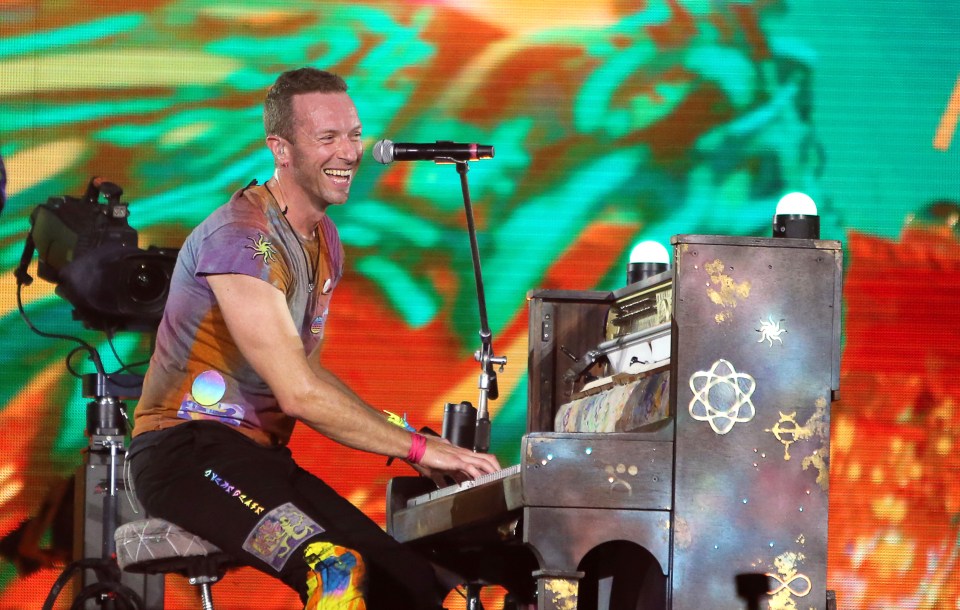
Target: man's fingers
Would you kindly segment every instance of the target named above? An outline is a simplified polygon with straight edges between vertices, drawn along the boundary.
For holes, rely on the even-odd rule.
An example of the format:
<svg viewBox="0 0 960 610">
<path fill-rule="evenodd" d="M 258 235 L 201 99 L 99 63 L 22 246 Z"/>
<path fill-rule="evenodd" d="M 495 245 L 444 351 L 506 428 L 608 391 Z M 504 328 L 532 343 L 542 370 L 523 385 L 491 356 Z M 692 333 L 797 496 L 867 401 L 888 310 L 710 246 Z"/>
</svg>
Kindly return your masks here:
<svg viewBox="0 0 960 610">
<path fill-rule="evenodd" d="M 488 454 L 474 453 L 471 455 L 479 460 L 479 467 L 486 473 L 490 473 L 495 472 L 501 469 L 498 461 L 495 456 Z"/>
<path fill-rule="evenodd" d="M 471 478 L 474 478 L 500 470 L 499 465 L 495 457 L 487 454 L 482 454 L 471 452 L 466 452 L 462 457 L 463 459 L 464 469 Z"/>
<path fill-rule="evenodd" d="M 471 479 L 500 470 L 500 466 L 495 456 L 489 454 L 477 453 L 467 449 L 455 446 L 449 443 L 444 443 L 437 439 L 431 439 L 428 443 L 428 453 L 424 455 L 424 460 L 430 467 L 446 471 L 452 474 L 456 480 L 461 481 Z"/>
</svg>

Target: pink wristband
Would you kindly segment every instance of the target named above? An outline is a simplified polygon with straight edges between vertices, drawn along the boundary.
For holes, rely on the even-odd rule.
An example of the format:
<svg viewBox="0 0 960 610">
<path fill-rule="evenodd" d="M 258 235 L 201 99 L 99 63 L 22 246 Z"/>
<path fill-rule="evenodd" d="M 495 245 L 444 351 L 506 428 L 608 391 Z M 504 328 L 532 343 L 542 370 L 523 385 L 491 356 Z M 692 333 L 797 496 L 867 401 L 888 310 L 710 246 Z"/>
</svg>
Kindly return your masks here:
<svg viewBox="0 0 960 610">
<path fill-rule="evenodd" d="M 412 433 L 412 443 L 407 456 L 405 459 L 412 464 L 419 464 L 423 457 L 426 449 L 426 437 L 418 433 Z"/>
</svg>

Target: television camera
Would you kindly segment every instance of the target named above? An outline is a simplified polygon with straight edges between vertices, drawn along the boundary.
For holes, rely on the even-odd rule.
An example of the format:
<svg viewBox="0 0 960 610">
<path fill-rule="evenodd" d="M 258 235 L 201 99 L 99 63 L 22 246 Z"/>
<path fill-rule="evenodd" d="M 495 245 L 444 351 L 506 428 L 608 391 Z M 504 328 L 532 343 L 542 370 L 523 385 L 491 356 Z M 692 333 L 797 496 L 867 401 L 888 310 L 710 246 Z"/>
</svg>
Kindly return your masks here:
<svg viewBox="0 0 960 610">
<path fill-rule="evenodd" d="M 55 292 L 75 307 L 74 318 L 82 321 L 87 328 L 110 331 L 121 330 L 147 331 L 155 329 L 161 319 L 177 254 L 177 249 L 150 246 L 145 250 L 138 248 L 138 232 L 128 224 L 129 205 L 121 201 L 122 187 L 94 176 L 82 197 L 54 196 L 35 208 L 30 217 L 31 224 L 20 265 L 15 272 L 18 282 L 28 286 L 34 279 L 26 272 L 35 249 L 39 257 L 37 271 L 39 277 L 57 285 Z"/>
</svg>

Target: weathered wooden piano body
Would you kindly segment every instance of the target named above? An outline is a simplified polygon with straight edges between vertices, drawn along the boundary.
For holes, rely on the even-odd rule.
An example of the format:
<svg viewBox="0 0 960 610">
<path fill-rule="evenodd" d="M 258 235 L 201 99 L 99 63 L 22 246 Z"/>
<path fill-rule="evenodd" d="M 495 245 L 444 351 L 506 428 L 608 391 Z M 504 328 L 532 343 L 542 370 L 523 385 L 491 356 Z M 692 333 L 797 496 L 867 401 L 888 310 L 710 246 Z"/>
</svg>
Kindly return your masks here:
<svg viewBox="0 0 960 610">
<path fill-rule="evenodd" d="M 508 475 L 488 483 L 421 496 L 423 480 L 393 480 L 388 499 L 388 532 L 476 582 L 502 584 L 520 604 L 535 604 L 539 610 L 586 608 L 705 610 L 745 608 L 737 576 L 759 574 L 764 586 L 758 595 L 771 610 L 828 608 L 826 582 L 830 405 L 838 391 L 842 254 L 838 241 L 691 236 L 674 237 L 674 269 L 615 292 L 540 290 L 529 295 L 529 393 L 527 431 L 522 440 L 521 462 Z M 614 374 L 592 391 L 584 378 Z M 626 400 L 605 400 L 616 387 Z M 669 358 L 660 358 L 666 336 Z M 661 401 L 656 384 L 669 393 Z"/>
</svg>

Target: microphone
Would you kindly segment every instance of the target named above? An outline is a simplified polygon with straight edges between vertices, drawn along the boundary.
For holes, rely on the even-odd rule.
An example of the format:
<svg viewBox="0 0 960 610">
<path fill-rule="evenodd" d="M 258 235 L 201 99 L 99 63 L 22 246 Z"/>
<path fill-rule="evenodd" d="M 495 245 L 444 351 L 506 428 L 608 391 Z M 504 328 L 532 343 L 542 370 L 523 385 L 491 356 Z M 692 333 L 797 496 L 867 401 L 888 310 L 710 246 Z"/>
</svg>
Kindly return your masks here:
<svg viewBox="0 0 960 610">
<path fill-rule="evenodd" d="M 494 158 L 494 147 L 489 145 L 483 145 L 472 143 L 456 143 L 448 141 L 438 141 L 434 143 L 395 143 L 386 139 L 375 142 L 372 155 L 376 161 L 382 164 L 387 164 L 397 161 L 410 161 L 425 160 L 439 162 L 469 161 Z"/>
</svg>

